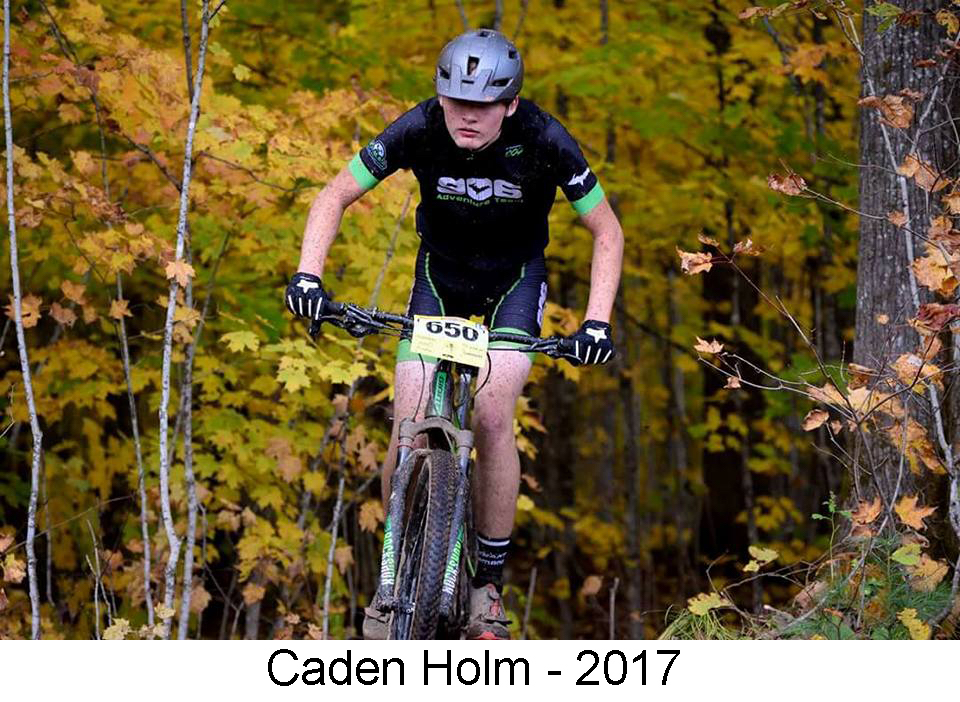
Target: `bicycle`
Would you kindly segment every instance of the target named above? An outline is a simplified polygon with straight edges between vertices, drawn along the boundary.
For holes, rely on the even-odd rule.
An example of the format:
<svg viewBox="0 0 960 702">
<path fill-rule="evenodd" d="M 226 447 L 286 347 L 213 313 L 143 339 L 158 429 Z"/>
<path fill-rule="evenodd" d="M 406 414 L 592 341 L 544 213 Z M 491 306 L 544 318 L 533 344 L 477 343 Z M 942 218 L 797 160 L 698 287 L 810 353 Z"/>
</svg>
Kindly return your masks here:
<svg viewBox="0 0 960 702">
<path fill-rule="evenodd" d="M 323 322 L 342 328 L 357 338 L 373 333 L 387 333 L 411 340 L 411 351 L 439 358 L 430 381 L 430 391 L 424 419 L 405 418 L 400 421 L 397 466 L 392 477 L 381 558 L 380 579 L 377 594 L 381 611 L 390 613 L 389 639 L 426 639 L 458 637 L 466 623 L 469 577 L 475 573 L 476 543 L 470 495 L 473 437 L 469 424 L 475 374 L 486 360 L 489 343 L 501 341 L 521 344 L 511 350 L 543 353 L 557 359 L 574 350 L 563 336 L 544 338 L 511 333 L 489 332 L 484 325 L 455 317 L 409 317 L 327 300 L 321 316 L 311 324 L 310 333 L 315 339 Z M 416 438 L 425 433 L 428 448 L 414 448 Z"/>
</svg>

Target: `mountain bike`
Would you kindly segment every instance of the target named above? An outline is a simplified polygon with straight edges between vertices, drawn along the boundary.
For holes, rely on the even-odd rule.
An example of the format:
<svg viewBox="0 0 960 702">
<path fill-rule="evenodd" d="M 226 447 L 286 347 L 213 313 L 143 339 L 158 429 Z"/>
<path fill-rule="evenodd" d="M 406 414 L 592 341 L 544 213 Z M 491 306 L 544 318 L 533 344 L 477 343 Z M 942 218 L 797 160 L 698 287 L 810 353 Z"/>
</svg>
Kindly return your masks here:
<svg viewBox="0 0 960 702">
<path fill-rule="evenodd" d="M 325 321 L 359 338 L 377 332 L 411 340 L 412 352 L 439 358 L 432 375 L 424 419 L 406 418 L 400 420 L 397 465 L 392 477 L 384 534 L 377 598 L 381 612 L 390 612 L 390 639 L 459 638 L 468 614 L 469 579 L 476 571 L 476 540 L 470 495 L 473 437 L 469 426 L 475 376 L 486 360 L 490 342 L 514 342 L 510 350 L 542 353 L 558 359 L 574 349 L 565 337 L 542 338 L 513 333 L 489 332 L 484 325 L 457 317 L 403 316 L 351 304 L 327 301 L 322 316 L 311 324 L 310 335 L 316 337 Z M 426 435 L 427 448 L 415 448 L 417 436 Z"/>
</svg>

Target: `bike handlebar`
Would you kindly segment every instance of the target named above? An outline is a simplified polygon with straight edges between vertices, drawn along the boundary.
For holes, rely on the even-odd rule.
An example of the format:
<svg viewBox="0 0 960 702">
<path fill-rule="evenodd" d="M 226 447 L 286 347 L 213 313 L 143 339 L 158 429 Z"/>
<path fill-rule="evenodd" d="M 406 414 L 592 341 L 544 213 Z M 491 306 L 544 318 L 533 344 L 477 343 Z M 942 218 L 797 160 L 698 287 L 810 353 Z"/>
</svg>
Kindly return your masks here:
<svg viewBox="0 0 960 702">
<path fill-rule="evenodd" d="M 385 330 L 389 330 L 402 338 L 410 339 L 413 331 L 414 321 L 411 317 L 384 312 L 375 308 L 369 309 L 350 303 L 340 303 L 332 301 L 324 301 L 320 317 L 311 321 L 309 333 L 314 340 L 319 334 L 322 324 L 326 322 L 345 330 L 353 336 L 358 338 Z M 489 342 L 503 341 L 524 344 L 525 348 L 503 349 L 524 352 L 541 352 L 553 358 L 560 358 L 573 351 L 573 345 L 567 338 L 556 335 L 544 338 L 515 333 L 489 331 Z"/>
</svg>

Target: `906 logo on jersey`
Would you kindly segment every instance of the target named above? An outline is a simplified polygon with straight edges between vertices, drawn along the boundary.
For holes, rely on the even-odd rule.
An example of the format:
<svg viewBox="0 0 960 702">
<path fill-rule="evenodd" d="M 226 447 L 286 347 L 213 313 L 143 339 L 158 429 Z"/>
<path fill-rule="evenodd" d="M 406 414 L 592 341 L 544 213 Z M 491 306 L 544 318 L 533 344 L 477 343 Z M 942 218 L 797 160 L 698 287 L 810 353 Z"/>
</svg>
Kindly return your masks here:
<svg viewBox="0 0 960 702">
<path fill-rule="evenodd" d="M 492 180 L 487 178 L 466 178 L 440 177 L 437 185 L 438 199 L 447 200 L 454 200 L 479 204 L 489 201 L 492 198 L 516 201 L 522 200 L 522 189 L 517 185 L 501 179 Z"/>
</svg>

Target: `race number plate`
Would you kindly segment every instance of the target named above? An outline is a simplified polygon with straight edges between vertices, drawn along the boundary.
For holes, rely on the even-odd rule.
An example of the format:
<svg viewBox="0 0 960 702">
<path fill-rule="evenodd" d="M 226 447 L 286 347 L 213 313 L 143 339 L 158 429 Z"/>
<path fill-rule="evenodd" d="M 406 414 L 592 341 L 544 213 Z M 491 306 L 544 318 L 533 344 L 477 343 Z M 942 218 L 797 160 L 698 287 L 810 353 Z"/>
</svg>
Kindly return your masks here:
<svg viewBox="0 0 960 702">
<path fill-rule="evenodd" d="M 412 352 L 436 357 L 480 368 L 485 362 L 489 339 L 488 329 L 482 324 L 456 317 L 415 315 L 413 333 L 410 347 Z"/>
</svg>

